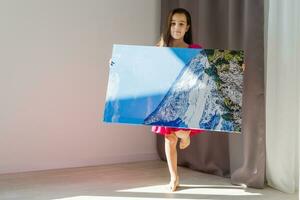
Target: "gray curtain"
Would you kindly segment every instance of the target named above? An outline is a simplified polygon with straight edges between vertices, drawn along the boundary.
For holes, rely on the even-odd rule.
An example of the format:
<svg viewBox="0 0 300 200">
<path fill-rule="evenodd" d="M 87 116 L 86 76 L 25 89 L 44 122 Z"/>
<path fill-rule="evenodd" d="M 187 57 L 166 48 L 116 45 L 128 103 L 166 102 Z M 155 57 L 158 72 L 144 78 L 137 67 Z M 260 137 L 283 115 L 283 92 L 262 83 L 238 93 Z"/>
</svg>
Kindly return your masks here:
<svg viewBox="0 0 300 200">
<path fill-rule="evenodd" d="M 265 184 L 265 107 L 264 80 L 264 5 L 262 0 L 162 0 L 161 3 L 161 27 L 162 27 L 169 11 L 174 8 L 181 7 L 189 10 L 192 16 L 193 34 L 194 42 L 202 45 L 206 48 L 231 49 L 243 49 L 245 52 L 245 57 L 246 69 L 244 75 L 244 79 L 242 127 L 242 134 L 222 134 L 209 132 L 191 137 L 191 146 L 184 150 L 178 150 L 178 165 L 188 167 L 203 172 L 230 178 L 233 184 L 245 184 L 249 187 L 263 188 Z M 158 152 L 162 160 L 166 160 L 164 150 L 164 137 L 157 135 L 157 146 Z"/>
</svg>

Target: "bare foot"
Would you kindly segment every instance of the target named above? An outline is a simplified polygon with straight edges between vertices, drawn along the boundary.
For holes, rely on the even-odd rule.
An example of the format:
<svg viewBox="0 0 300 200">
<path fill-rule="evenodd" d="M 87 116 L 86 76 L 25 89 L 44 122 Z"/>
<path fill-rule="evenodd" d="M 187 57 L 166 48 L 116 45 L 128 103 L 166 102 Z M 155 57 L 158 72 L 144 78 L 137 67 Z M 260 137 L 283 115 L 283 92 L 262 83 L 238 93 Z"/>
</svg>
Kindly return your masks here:
<svg viewBox="0 0 300 200">
<path fill-rule="evenodd" d="M 171 179 L 170 183 L 169 184 L 169 190 L 172 192 L 176 191 L 176 190 L 179 185 L 179 176 L 177 176 L 176 179 Z"/>
<path fill-rule="evenodd" d="M 186 131 L 184 130 L 178 130 L 180 131 L 176 131 L 175 133 L 177 137 L 181 139 L 179 147 L 181 148 L 179 149 L 184 149 L 188 147 L 190 144 L 190 132 L 192 131 L 188 130 Z"/>
<path fill-rule="evenodd" d="M 180 146 L 179 144 L 180 149 L 184 149 L 188 147 L 190 144 L 190 137 L 189 134 L 186 138 L 182 138 L 180 142 Z"/>
</svg>

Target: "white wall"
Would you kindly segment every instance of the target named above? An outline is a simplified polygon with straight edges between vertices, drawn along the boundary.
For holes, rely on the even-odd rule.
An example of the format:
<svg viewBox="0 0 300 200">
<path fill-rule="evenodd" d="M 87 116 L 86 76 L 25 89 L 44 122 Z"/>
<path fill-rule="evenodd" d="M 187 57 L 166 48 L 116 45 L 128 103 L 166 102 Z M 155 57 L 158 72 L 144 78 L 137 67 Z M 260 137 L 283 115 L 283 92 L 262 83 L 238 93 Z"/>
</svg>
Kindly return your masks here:
<svg viewBox="0 0 300 200">
<path fill-rule="evenodd" d="M 111 53 L 113 43 L 128 44 L 153 45 L 159 37 L 160 11 L 160 0 L 29 0 L 24 1 L 14 0 L 0 0 L 0 7 L 0 104 L 0 173 L 95 165 L 102 164 L 152 159 L 157 159 L 155 137 L 148 127 L 142 127 L 105 124 L 101 123 L 108 75 L 108 63 Z"/>
</svg>

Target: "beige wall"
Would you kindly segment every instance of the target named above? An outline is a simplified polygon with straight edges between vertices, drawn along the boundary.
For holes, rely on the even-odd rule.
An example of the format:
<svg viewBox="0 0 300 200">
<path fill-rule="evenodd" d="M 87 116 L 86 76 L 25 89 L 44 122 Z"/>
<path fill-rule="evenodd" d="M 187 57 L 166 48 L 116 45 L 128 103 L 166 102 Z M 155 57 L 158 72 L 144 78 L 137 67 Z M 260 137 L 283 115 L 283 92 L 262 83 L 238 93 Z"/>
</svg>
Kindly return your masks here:
<svg viewBox="0 0 300 200">
<path fill-rule="evenodd" d="M 153 45 L 159 36 L 160 8 L 160 0 L 29 0 L 25 1 L 13 0 L 1 0 L 0 5 L 0 92 L 0 173 L 95 165 L 102 164 L 152 159 L 156 159 L 155 136 L 150 132 L 148 127 L 142 127 L 105 124 L 101 123 L 108 75 L 108 63 L 114 43 L 129 44 Z"/>
</svg>

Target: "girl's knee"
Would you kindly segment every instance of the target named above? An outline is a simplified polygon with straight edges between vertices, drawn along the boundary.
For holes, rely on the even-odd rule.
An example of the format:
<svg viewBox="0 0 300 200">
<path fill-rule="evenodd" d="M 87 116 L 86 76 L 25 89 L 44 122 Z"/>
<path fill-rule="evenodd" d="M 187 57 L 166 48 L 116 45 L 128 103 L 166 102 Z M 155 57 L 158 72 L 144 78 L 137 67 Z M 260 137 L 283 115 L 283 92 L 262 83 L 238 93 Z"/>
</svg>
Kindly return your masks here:
<svg viewBox="0 0 300 200">
<path fill-rule="evenodd" d="M 170 135 L 166 135 L 165 138 L 165 142 L 169 143 L 173 145 L 175 144 L 176 145 L 178 140 L 177 136 L 174 134 L 168 134 Z"/>
</svg>

